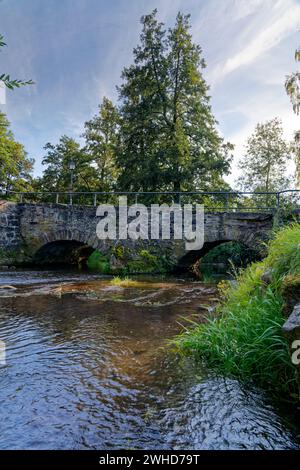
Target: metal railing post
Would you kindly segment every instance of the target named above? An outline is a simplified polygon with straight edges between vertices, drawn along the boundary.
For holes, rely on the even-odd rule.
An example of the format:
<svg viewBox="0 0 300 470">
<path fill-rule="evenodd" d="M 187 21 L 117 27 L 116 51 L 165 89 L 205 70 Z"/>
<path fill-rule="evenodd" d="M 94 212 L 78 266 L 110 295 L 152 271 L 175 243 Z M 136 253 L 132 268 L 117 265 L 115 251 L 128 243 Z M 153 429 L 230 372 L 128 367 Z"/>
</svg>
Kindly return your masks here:
<svg viewBox="0 0 300 470">
<path fill-rule="evenodd" d="M 225 209 L 227 213 L 229 210 L 229 193 L 226 193 L 226 196 Z"/>
<path fill-rule="evenodd" d="M 134 192 L 92 192 L 75 192 L 68 190 L 63 192 L 55 191 L 20 192 L 14 191 L 7 191 L 5 195 L 19 201 L 21 203 L 28 202 L 43 202 L 56 201 L 57 204 L 61 203 L 70 205 L 79 204 L 83 204 L 90 205 L 89 201 L 91 196 L 95 208 L 99 201 L 99 195 L 107 200 L 111 197 L 115 201 L 118 195 L 125 195 L 138 205 L 139 196 L 143 196 L 143 200 L 146 204 L 151 202 L 150 196 L 156 197 L 161 203 L 166 202 L 170 203 L 170 199 L 175 202 L 181 205 L 187 200 L 191 202 L 198 201 L 206 202 L 206 209 L 215 212 L 228 212 L 241 210 L 255 212 L 256 210 L 275 213 L 280 215 L 280 211 L 284 208 L 285 199 L 281 195 L 292 193 L 296 197 L 295 208 L 300 208 L 299 200 L 300 194 L 300 190 L 288 190 L 269 192 L 263 191 L 259 192 L 247 191 L 242 192 L 226 191 L 177 191 Z M 261 206 L 258 201 L 259 197 L 267 200 L 265 206 Z M 80 197 L 74 199 L 75 195 Z M 213 203 L 217 200 L 217 204 Z M 249 207 L 246 203 L 249 202 Z"/>
<path fill-rule="evenodd" d="M 277 212 L 279 212 L 280 208 L 280 192 L 278 192 L 277 191 L 276 196 Z"/>
</svg>

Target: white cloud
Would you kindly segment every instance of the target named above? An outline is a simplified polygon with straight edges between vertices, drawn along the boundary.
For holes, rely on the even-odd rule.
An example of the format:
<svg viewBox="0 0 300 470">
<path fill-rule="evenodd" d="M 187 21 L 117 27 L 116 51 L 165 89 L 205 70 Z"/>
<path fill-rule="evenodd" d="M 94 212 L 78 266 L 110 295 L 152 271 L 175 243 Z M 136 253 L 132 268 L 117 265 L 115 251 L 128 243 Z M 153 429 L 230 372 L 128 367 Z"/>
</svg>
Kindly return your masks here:
<svg viewBox="0 0 300 470">
<path fill-rule="evenodd" d="M 224 59 L 219 62 L 210 73 L 210 81 L 215 85 L 223 79 L 227 75 L 243 66 L 251 64 L 258 59 L 268 51 L 277 45 L 288 36 L 300 29 L 300 4 L 292 0 L 278 0 L 275 2 L 271 0 L 258 1 L 250 2 L 251 9 L 247 7 L 244 1 L 240 3 L 245 6 L 245 11 L 241 8 L 237 15 L 231 19 L 231 22 L 249 14 L 249 12 L 253 13 L 252 17 L 247 19 L 247 24 L 243 28 L 236 28 L 236 36 L 231 48 L 227 48 L 227 53 Z M 230 28 L 236 27 L 231 23 Z M 222 25 L 226 28 L 226 24 Z M 233 51 L 237 48 L 236 52 Z"/>
<path fill-rule="evenodd" d="M 232 173 L 227 179 L 229 183 L 233 184 L 236 179 L 240 174 L 238 167 L 238 163 L 240 159 L 245 153 L 245 149 L 247 140 L 255 130 L 255 127 L 258 122 L 264 122 L 272 119 L 277 116 L 281 118 L 284 133 L 284 137 L 287 141 L 291 141 L 295 131 L 299 129 L 299 117 L 295 115 L 289 107 L 290 106 L 282 107 L 281 103 L 272 100 L 272 95 L 270 92 L 269 96 L 265 96 L 263 97 L 259 95 L 253 97 L 247 102 L 242 104 L 238 107 L 230 111 L 241 112 L 247 115 L 248 121 L 242 128 L 226 137 L 235 145 L 234 154 L 234 160 L 232 166 Z M 288 174 L 294 174 L 294 163 L 290 160 L 288 168 Z M 223 119 L 226 120 L 226 114 Z"/>
</svg>

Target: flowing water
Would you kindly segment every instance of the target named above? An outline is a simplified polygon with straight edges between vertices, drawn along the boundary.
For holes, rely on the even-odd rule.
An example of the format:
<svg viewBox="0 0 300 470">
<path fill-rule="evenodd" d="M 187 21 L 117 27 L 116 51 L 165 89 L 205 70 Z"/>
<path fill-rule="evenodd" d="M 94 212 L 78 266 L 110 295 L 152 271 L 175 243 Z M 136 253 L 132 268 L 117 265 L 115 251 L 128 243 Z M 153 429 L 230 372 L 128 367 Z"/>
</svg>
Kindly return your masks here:
<svg viewBox="0 0 300 470">
<path fill-rule="evenodd" d="M 245 389 L 236 381 L 219 377 L 190 359 L 176 357 L 166 346 L 166 341 L 180 331 L 187 317 L 201 322 L 217 300 L 215 286 L 177 279 L 147 279 L 130 288 L 115 287 L 106 279 L 99 280 L 97 276 L 65 272 L 1 271 L 0 277 L 0 340 L 6 343 L 6 364 L 0 367 L 0 420 L 1 426 L 0 449 L 273 449 L 285 449 L 300 448 L 296 420 L 289 410 L 276 407 L 262 391 Z"/>
</svg>

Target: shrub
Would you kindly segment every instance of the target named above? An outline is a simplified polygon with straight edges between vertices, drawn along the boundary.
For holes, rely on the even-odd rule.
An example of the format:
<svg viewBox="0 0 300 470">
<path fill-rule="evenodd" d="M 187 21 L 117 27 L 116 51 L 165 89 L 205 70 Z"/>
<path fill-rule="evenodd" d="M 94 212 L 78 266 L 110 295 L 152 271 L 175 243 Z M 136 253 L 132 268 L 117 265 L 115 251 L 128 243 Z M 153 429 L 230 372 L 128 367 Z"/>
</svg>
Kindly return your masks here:
<svg viewBox="0 0 300 470">
<path fill-rule="evenodd" d="M 110 264 L 108 259 L 99 251 L 95 250 L 89 257 L 87 261 L 87 266 L 89 270 L 98 272 L 102 274 L 108 274 L 110 271 Z"/>
</svg>

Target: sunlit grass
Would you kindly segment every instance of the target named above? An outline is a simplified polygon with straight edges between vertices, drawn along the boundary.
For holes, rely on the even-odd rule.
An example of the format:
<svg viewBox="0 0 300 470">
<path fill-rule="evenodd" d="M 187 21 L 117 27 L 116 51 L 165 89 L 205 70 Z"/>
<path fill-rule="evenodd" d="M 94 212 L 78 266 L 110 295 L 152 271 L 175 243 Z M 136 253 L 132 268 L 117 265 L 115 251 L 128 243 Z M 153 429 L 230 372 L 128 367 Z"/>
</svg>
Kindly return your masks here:
<svg viewBox="0 0 300 470">
<path fill-rule="evenodd" d="M 139 284 L 139 282 L 131 279 L 127 277 L 123 278 L 118 277 L 114 277 L 110 282 L 110 284 L 114 286 L 125 287 L 137 287 Z"/>
<path fill-rule="evenodd" d="M 175 344 L 181 351 L 204 358 L 210 365 L 226 375 L 233 376 L 246 380 L 252 380 L 271 389 L 277 393 L 296 393 L 295 369 L 291 362 L 287 342 L 282 333 L 282 326 L 285 320 L 282 312 L 283 300 L 281 294 L 281 287 L 286 276 L 300 276 L 300 224 L 294 224 L 279 231 L 269 245 L 268 250 L 268 256 L 261 262 L 253 264 L 237 276 L 237 285 L 229 288 L 225 294 L 225 299 L 219 308 L 216 317 L 208 319 L 207 323 L 199 325 L 185 331 L 175 339 Z M 260 275 L 267 270 L 271 270 L 272 280 L 268 286 L 264 285 Z"/>
</svg>

